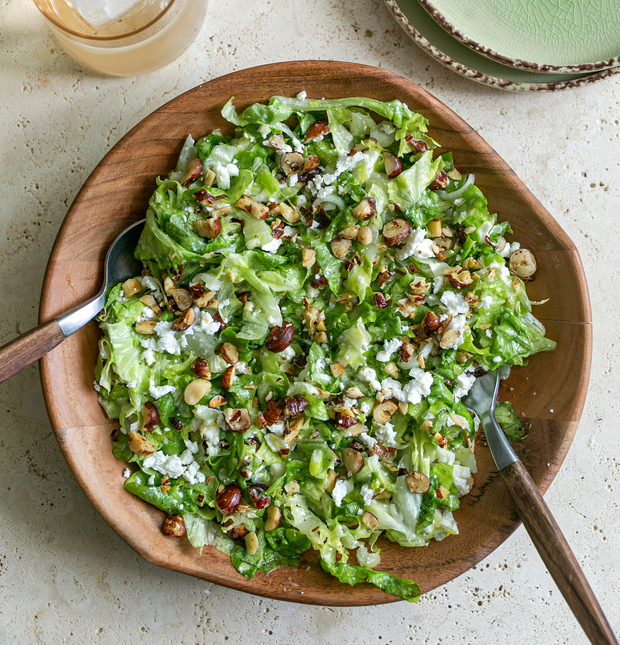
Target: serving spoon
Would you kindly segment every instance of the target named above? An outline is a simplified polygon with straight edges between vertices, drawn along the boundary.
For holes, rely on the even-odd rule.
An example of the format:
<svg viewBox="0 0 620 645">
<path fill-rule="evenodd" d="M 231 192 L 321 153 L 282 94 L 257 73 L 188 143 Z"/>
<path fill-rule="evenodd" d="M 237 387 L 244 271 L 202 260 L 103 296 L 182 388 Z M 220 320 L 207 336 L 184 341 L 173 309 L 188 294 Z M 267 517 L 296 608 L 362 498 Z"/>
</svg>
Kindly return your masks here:
<svg viewBox="0 0 620 645">
<path fill-rule="evenodd" d="M 42 357 L 97 316 L 104 307 L 106 295 L 111 287 L 141 273 L 143 264 L 134 258 L 134 252 L 140 235 L 144 226 L 145 218 L 126 228 L 114 241 L 107 252 L 104 264 L 104 277 L 103 284 L 98 294 L 84 303 L 57 318 L 36 327 L 3 346 L 0 350 L 0 383 L 1 383 Z"/>
<path fill-rule="evenodd" d="M 500 378 L 497 370 L 488 372 L 476 380 L 469 393 L 461 402 L 479 416 L 489 448 L 522 522 L 556 584 L 591 642 L 596 645 L 619 645 L 617 640 L 585 576 L 558 525 L 528 472 L 512 448 L 495 417 L 495 410 Z"/>
</svg>

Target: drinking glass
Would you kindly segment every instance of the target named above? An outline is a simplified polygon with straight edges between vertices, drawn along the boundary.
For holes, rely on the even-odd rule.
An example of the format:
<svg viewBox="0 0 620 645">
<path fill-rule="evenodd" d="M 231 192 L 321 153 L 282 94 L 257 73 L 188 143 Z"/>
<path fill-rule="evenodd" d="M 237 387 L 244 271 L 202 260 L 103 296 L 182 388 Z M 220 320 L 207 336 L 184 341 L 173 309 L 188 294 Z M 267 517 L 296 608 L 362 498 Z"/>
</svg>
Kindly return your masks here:
<svg viewBox="0 0 620 645">
<path fill-rule="evenodd" d="M 135 76 L 156 70 L 174 61 L 192 44 L 199 32 L 205 19 L 208 0 L 140 0 L 124 15 L 98 28 L 92 26 L 81 17 L 68 0 L 33 0 L 48 21 L 48 25 L 62 46 L 74 59 L 87 66 L 102 73 L 115 76 Z"/>
</svg>

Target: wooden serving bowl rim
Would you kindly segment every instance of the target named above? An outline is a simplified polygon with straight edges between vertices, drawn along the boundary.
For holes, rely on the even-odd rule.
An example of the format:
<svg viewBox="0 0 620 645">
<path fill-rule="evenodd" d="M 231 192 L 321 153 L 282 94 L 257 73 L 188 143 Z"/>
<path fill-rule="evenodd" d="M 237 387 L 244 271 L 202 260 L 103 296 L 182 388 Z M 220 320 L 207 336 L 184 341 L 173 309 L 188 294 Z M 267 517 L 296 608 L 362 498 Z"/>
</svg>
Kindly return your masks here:
<svg viewBox="0 0 620 645">
<path fill-rule="evenodd" d="M 103 256 L 113 238 L 130 223 L 142 217 L 157 176 L 171 171 L 184 139 L 190 131 L 196 138 L 217 127 L 226 126 L 218 111 L 232 94 L 238 108 L 279 95 L 294 95 L 303 89 L 312 97 L 368 96 L 382 100 L 398 98 L 430 119 L 430 134 L 454 153 L 455 164 L 464 173 L 473 172 L 493 211 L 510 220 L 517 240 L 535 252 L 539 265 L 536 280 L 527 287 L 532 300 L 550 299 L 534 311 L 558 344 L 556 352 L 534 356 L 527 367 L 517 368 L 502 388 L 503 397 L 512 401 L 531 427 L 529 437 L 516 448 L 542 493 L 546 490 L 557 473 L 573 438 L 585 401 L 590 369 L 592 342 L 590 303 L 583 269 L 575 245 L 495 151 L 472 128 L 436 98 L 417 85 L 391 72 L 350 62 L 300 61 L 271 64 L 240 71 L 206 82 L 167 103 L 140 122 L 113 147 L 92 172 L 72 204 L 61 227 L 49 261 L 42 292 L 40 321 L 48 321 L 95 294 L 101 285 Z M 112 457 L 109 435 L 114 423 L 105 417 L 92 386 L 98 328 L 93 322 L 41 359 L 41 379 L 48 412 L 62 452 L 84 492 L 109 525 L 136 551 L 155 564 L 257 595 L 300 603 L 349 606 L 387 603 L 395 599 L 366 584 L 348 588 L 321 571 L 314 553 L 305 554 L 299 567 L 257 575 L 250 582 L 235 571 L 226 556 L 211 548 L 194 550 L 185 539 L 164 538 L 160 530 L 163 513 L 126 492 L 122 486 L 125 464 Z M 455 513 L 461 533 L 420 549 L 407 549 L 383 540 L 381 569 L 418 581 L 425 593 L 465 572 L 500 545 L 518 527 L 518 519 L 489 454 L 480 439 L 477 449 L 479 469 L 472 492 L 462 499 L 461 509 Z"/>
</svg>

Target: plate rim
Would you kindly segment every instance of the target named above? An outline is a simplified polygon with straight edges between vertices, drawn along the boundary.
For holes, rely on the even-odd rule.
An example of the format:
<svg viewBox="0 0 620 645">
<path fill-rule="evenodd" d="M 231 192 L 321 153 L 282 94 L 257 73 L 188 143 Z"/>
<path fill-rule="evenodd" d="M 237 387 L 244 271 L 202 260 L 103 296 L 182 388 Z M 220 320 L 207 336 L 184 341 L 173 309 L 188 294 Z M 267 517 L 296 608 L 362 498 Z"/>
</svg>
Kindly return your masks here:
<svg viewBox="0 0 620 645">
<path fill-rule="evenodd" d="M 620 65 L 620 55 L 591 63 L 569 64 L 560 65 L 537 63 L 505 55 L 481 44 L 469 37 L 460 29 L 448 20 L 434 4 L 432 0 L 417 0 L 432 18 L 449 34 L 467 47 L 488 58 L 502 64 L 525 71 L 541 73 L 552 73 L 569 74 L 595 72 L 603 71 Z"/>
<path fill-rule="evenodd" d="M 576 79 L 572 79 L 561 82 L 533 83 L 527 83 L 507 80 L 500 77 L 486 74 L 466 65 L 446 54 L 423 35 L 406 16 L 399 3 L 403 0 L 383 0 L 392 16 L 409 37 L 416 44 L 430 56 L 445 67 L 467 79 L 492 88 L 514 92 L 556 92 L 579 88 L 604 80 L 620 72 L 620 66 L 613 67 Z M 421 0 L 409 0 L 416 3 L 421 4 Z"/>
<path fill-rule="evenodd" d="M 489 144 L 449 108 L 421 87 L 398 75 L 379 68 L 352 63 L 328 61 L 293 61 L 255 67 L 228 74 L 197 86 L 178 96 L 151 113 L 124 136 L 99 162 L 76 196 L 61 226 L 51 254 L 43 285 L 39 316 L 41 321 L 49 320 L 59 314 L 52 286 L 52 278 L 55 271 L 60 271 L 60 251 L 80 216 L 80 210 L 89 192 L 97 193 L 97 177 L 106 168 L 113 168 L 116 158 L 131 139 L 176 104 L 186 107 L 187 95 L 208 89 L 210 85 L 234 80 L 249 75 L 262 79 L 271 74 L 275 78 L 294 77 L 303 84 L 308 66 L 319 69 L 326 83 L 342 76 L 361 75 L 392 86 L 395 93 L 405 87 L 425 102 L 426 109 L 437 113 L 440 109 L 444 118 L 464 140 L 494 154 L 494 169 L 507 174 L 507 180 L 518 185 L 526 200 L 535 206 L 541 222 L 548 226 L 564 252 L 570 253 L 574 261 L 581 297 L 581 319 L 564 322 L 585 327 L 584 354 L 584 365 L 580 374 L 582 382 L 588 383 L 592 352 L 591 313 L 585 275 L 576 247 L 567 235 Z M 398 600 L 374 589 L 339 587 L 337 594 L 294 596 L 249 584 L 239 584 L 238 579 L 213 577 L 199 573 L 195 569 L 153 555 L 135 535 L 120 529 L 104 503 L 88 487 L 83 472 L 76 467 L 65 438 L 74 430 L 83 430 L 85 426 L 63 426 L 61 412 L 51 390 L 54 374 L 53 353 L 41 359 L 41 379 L 45 401 L 55 434 L 65 457 L 76 479 L 97 511 L 125 542 L 149 561 L 166 568 L 196 576 L 235 589 L 266 597 L 300 603 L 334 606 L 360 606 L 389 603 Z M 558 458 L 541 479 L 539 485 L 542 493 L 551 484 L 573 440 L 584 405 L 587 389 L 582 387 L 579 391 L 573 419 L 567 422 L 561 445 L 557 452 Z M 426 592 L 459 576 L 502 544 L 519 525 L 515 515 L 504 522 L 480 548 L 473 559 L 462 561 L 457 573 L 439 581 Z M 118 462 L 121 470 L 125 462 Z M 147 503 L 137 500 L 146 507 Z"/>
</svg>

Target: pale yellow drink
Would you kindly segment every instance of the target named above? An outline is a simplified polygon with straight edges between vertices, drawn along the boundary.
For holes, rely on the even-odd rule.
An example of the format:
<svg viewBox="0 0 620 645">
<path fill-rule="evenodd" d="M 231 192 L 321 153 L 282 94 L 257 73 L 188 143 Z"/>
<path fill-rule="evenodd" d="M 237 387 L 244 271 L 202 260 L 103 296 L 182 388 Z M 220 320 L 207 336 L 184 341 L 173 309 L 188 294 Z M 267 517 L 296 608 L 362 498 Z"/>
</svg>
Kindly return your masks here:
<svg viewBox="0 0 620 645">
<path fill-rule="evenodd" d="M 207 0 L 143 0 L 124 15 L 98 29 L 94 28 L 82 19 L 72 6 L 64 0 L 34 0 L 38 7 L 48 19 L 50 27 L 64 49 L 78 61 L 98 71 L 115 76 L 133 76 L 153 71 L 170 63 L 182 54 L 196 38 L 204 21 L 207 8 Z"/>
</svg>

